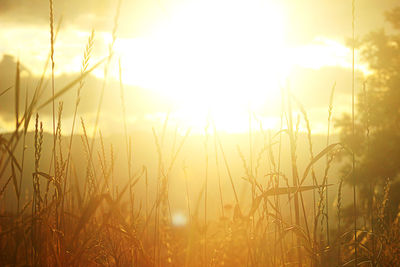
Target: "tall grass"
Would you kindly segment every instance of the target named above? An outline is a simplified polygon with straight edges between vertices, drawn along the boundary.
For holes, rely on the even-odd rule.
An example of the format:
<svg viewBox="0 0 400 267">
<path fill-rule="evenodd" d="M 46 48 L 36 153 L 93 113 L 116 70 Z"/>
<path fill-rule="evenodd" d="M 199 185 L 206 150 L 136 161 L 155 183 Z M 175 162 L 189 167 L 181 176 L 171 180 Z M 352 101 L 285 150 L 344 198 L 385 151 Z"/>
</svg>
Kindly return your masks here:
<svg viewBox="0 0 400 267">
<path fill-rule="evenodd" d="M 352 0 L 352 116 L 351 114 L 352 120 L 352 133 L 353 141 L 355 138 L 355 0 Z M 355 244 L 354 251 L 354 266 L 358 266 L 358 252 L 357 229 L 357 207 L 356 184 L 356 164 L 355 153 L 356 152 L 352 151 L 352 167 L 353 189 L 353 202 L 354 224 L 354 240 Z"/>
<path fill-rule="evenodd" d="M 305 108 L 292 94 L 289 87 L 282 89 L 281 129 L 266 131 L 253 113 L 249 112 L 248 140 L 236 146 L 237 152 L 228 152 L 231 144 L 219 130 L 211 116 L 206 119 L 202 146 L 204 154 L 200 160 L 192 155 L 185 155 L 185 144 L 193 142 L 190 128 L 181 136 L 176 126 L 172 142 L 169 137 L 169 114 L 160 129 L 153 128 L 154 147 L 149 147 L 157 163 L 154 169 L 140 164 L 140 158 L 133 158 L 134 141 L 128 128 L 123 69 L 119 60 L 119 73 L 123 142 L 126 158 L 125 167 L 118 170 L 117 160 L 121 160 L 107 138 L 103 138 L 99 125 L 102 103 L 115 43 L 121 0 L 117 5 L 111 44 L 105 58 L 92 65 L 91 60 L 95 34 L 91 33 L 84 49 L 80 76 L 56 91 L 54 49 L 59 26 L 54 27 L 53 1 L 50 0 L 50 53 L 42 75 L 33 95 L 25 100 L 25 111 L 21 113 L 20 65 L 17 61 L 14 89 L 15 107 L 15 129 L 9 134 L 0 135 L 0 265 L 5 266 L 346 266 L 351 265 L 393 266 L 399 261 L 400 213 L 391 219 L 388 214 L 391 185 L 389 179 L 380 194 L 371 191 L 370 230 L 357 228 L 357 190 L 353 187 L 353 216 L 345 217 L 345 188 L 343 179 L 339 179 L 337 195 L 337 220 L 329 212 L 330 202 L 327 195 L 335 192 L 328 180 L 337 152 L 344 147 L 338 143 L 330 143 L 334 87 L 329 100 L 326 141 L 325 147 L 319 150 L 313 140 L 312 127 Z M 81 118 L 82 136 L 76 133 L 75 126 L 81 95 L 87 75 L 104 63 L 104 78 L 98 103 L 93 135 L 87 133 L 87 119 Z M 66 144 L 63 135 L 63 102 L 55 111 L 55 103 L 65 92 L 77 87 L 72 119 L 72 126 Z M 184 178 L 182 192 L 170 186 L 183 157 L 188 157 L 201 167 L 201 189 L 192 188 L 195 176 L 185 161 L 182 167 Z M 171 205 L 172 195 L 181 193 L 185 196 L 188 220 L 184 226 L 174 225 Z M 45 135 L 39 113 L 48 104 L 52 105 L 52 136 Z M 32 115 L 34 119 L 32 166 L 28 166 L 26 147 L 30 137 L 29 126 Z M 44 100 L 42 94 L 49 62 L 51 65 L 51 97 Z M 354 24 L 355 1 L 352 1 L 353 25 L 352 125 L 354 135 L 354 88 Z M 307 155 L 300 154 L 301 137 L 300 128 L 304 123 L 306 128 Z M 73 138 L 81 138 L 80 154 L 73 153 Z M 241 180 L 235 163 L 242 161 L 244 175 Z M 23 179 L 28 176 L 30 193 L 24 194 Z M 15 211 L 8 207 L 8 198 L 17 200 Z M 355 181 L 355 156 L 352 151 L 352 176 Z M 52 151 L 45 150 L 47 139 L 52 139 Z M 322 158 L 326 160 L 321 174 L 317 167 Z M 44 165 L 49 154 L 51 166 L 46 172 Z M 290 172 L 284 173 L 284 163 L 290 163 Z M 11 88 L 1 89 L 0 97 L 4 96 Z M 75 165 L 77 161 L 83 162 L 84 170 Z M 33 174 L 27 175 L 27 167 L 33 167 Z M 344 222 L 350 218 L 354 224 L 350 226 Z M 261 126 L 258 132 L 254 126 L 258 121 Z M 243 147 L 248 148 L 248 159 L 243 151 Z M 306 159 L 305 167 L 300 163 L 300 159 Z M 212 187 L 213 178 L 216 182 L 217 188 Z M 17 149 L 22 142 L 21 154 Z M 261 136 L 262 146 L 257 140 Z"/>
</svg>

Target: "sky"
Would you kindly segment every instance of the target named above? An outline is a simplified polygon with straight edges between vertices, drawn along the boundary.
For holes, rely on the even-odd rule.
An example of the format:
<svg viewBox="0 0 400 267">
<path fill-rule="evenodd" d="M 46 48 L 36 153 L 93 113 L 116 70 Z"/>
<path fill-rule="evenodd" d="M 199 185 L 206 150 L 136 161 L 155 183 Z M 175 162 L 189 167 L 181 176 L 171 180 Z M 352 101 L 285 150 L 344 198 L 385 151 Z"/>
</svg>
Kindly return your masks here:
<svg viewBox="0 0 400 267">
<path fill-rule="evenodd" d="M 345 44 L 352 34 L 351 25 L 352 12 L 351 1 L 289 0 L 280 1 L 272 0 L 123 0 L 118 18 L 113 60 L 110 62 L 100 126 L 103 132 L 114 133 L 122 130 L 122 115 L 119 79 L 119 61 L 124 86 L 128 128 L 145 130 L 163 122 L 168 114 L 170 120 L 183 129 L 190 127 L 201 133 L 211 116 L 219 129 L 228 132 L 246 132 L 249 128 L 249 116 L 265 128 L 280 129 L 281 88 L 289 88 L 307 111 L 314 132 L 325 132 L 331 88 L 335 83 L 334 118 L 351 111 L 351 50 Z M 32 95 L 49 53 L 50 45 L 48 1 L 36 0 L 1 0 L 0 8 L 0 92 L 14 85 L 17 58 L 23 66 L 21 86 L 21 104 Z M 107 55 L 112 39 L 117 3 L 110 0 L 60 1 L 54 0 L 55 22 L 62 21 L 55 45 L 55 59 L 56 91 L 79 75 L 85 46 L 92 30 L 96 31 L 90 66 Z M 356 37 L 361 38 L 372 31 L 384 28 L 390 30 L 388 23 L 384 19 L 384 12 L 396 6 L 397 1 L 356 0 Z M 89 128 L 94 121 L 104 74 L 104 65 L 87 77 L 78 114 L 87 121 Z M 14 125 L 14 94 L 10 91 L 0 97 L 0 131 L 9 131 Z M 76 93 L 75 88 L 63 96 L 65 126 L 70 125 Z M 367 64 L 356 55 L 357 85 L 369 73 Z M 40 111 L 41 118 L 50 124 L 51 109 L 47 107 Z M 46 86 L 43 99 L 50 97 L 50 87 Z M 47 79 L 50 73 L 47 69 Z"/>
</svg>

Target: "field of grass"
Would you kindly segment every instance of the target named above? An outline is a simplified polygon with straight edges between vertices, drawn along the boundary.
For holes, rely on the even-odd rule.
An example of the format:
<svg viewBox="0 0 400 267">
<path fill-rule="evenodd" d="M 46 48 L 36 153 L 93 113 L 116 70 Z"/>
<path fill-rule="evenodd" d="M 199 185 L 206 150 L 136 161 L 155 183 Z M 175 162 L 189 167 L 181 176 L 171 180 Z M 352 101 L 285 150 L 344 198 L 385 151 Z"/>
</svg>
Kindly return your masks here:
<svg viewBox="0 0 400 267">
<path fill-rule="evenodd" d="M 60 89 L 55 82 L 54 52 L 58 31 L 50 1 L 50 31 L 51 49 L 42 76 L 30 98 L 21 99 L 20 66 L 18 61 L 16 69 L 15 84 L 10 88 L 0 88 L 0 97 L 6 94 L 15 94 L 15 131 L 0 135 L 0 266 L 344 266 L 398 266 L 400 259 L 400 212 L 393 219 L 387 210 L 391 185 L 389 180 L 372 195 L 366 214 L 357 198 L 357 189 L 345 191 L 344 180 L 357 176 L 353 170 L 347 173 L 338 171 L 341 163 L 336 159 L 340 155 L 352 155 L 351 149 L 330 136 L 335 86 L 333 86 L 327 116 L 328 128 L 321 145 L 315 143 L 306 109 L 286 88 L 282 90 L 281 128 L 274 130 L 253 130 L 252 124 L 261 124 L 253 114 L 249 116 L 249 133 L 228 143 L 229 136 L 218 131 L 213 119 L 209 118 L 202 134 L 180 133 L 169 129 L 167 114 L 162 127 L 148 130 L 148 139 L 140 150 L 149 151 L 146 160 L 133 153 L 137 139 L 128 131 L 125 92 L 121 74 L 124 70 L 119 64 L 120 82 L 119 92 L 121 100 L 119 107 L 122 115 L 121 134 L 113 139 L 103 138 L 99 125 L 107 77 L 117 35 L 118 15 L 117 11 L 109 52 L 102 60 L 95 62 L 91 59 L 95 34 L 93 30 L 84 49 L 80 76 Z M 96 109 L 96 120 L 92 127 L 86 126 L 84 117 L 79 117 L 80 96 L 85 87 L 85 80 L 92 71 L 102 68 L 106 77 L 99 91 L 100 100 Z M 71 132 L 63 132 L 63 112 L 65 103 L 58 101 L 63 94 L 72 91 L 77 92 L 73 110 Z M 51 106 L 52 112 L 52 132 L 44 132 L 41 117 L 42 108 Z M 306 134 L 299 131 L 300 120 L 307 126 Z M 51 97 L 47 99 L 43 97 L 43 90 L 51 90 Z M 51 73 L 50 77 L 45 75 L 48 68 Z M 186 158 L 189 166 L 182 164 Z M 176 212 L 175 206 L 179 206 L 180 212 Z"/>
</svg>

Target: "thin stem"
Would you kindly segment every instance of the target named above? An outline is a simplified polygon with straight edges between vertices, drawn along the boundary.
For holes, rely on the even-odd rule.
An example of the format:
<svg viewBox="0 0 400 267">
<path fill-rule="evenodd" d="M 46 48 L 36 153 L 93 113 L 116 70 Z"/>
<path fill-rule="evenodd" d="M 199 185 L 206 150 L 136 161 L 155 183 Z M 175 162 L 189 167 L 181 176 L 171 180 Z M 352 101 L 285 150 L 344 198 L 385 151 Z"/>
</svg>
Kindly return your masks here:
<svg viewBox="0 0 400 267">
<path fill-rule="evenodd" d="M 355 83 L 355 0 L 352 0 L 352 134 L 353 142 L 355 139 Z M 353 187 L 353 200 L 354 222 L 354 234 L 355 250 L 354 257 L 355 255 L 354 266 L 358 266 L 357 252 L 358 254 L 357 231 L 357 220 L 356 191 L 355 160 L 355 154 L 353 146 L 352 155 L 352 165 Z"/>
</svg>

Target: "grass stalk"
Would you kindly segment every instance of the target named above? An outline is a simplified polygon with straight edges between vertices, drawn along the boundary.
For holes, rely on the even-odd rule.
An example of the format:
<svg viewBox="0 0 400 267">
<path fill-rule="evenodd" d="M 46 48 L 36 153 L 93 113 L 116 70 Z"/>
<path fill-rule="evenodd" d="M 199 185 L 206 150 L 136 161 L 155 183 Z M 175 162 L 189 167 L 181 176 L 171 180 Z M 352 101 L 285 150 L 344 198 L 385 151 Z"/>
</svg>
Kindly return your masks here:
<svg viewBox="0 0 400 267">
<path fill-rule="evenodd" d="M 333 101 L 334 93 L 336 85 L 336 81 L 331 90 L 330 98 L 329 100 L 328 115 L 327 128 L 326 147 L 328 147 L 330 143 L 330 132 L 332 115 L 333 105 Z M 329 200 L 328 193 L 329 191 L 327 187 L 325 187 L 326 189 L 326 206 L 325 204 L 327 217 L 326 224 L 326 228 L 327 242 L 328 248 L 330 245 L 330 238 L 329 217 Z M 329 156 L 327 153 L 326 158 L 326 164 L 328 165 L 329 160 Z M 327 186 L 329 182 L 328 181 L 328 175 L 326 178 L 326 182 L 325 186 Z M 325 181 L 325 176 L 324 179 Z"/>
<path fill-rule="evenodd" d="M 127 122 L 126 117 L 126 110 L 125 97 L 123 84 L 122 79 L 122 73 L 121 60 L 119 60 L 119 78 L 120 88 L 121 108 L 122 106 L 123 124 L 124 129 L 125 143 L 128 168 L 128 175 L 129 179 L 131 178 L 132 160 L 132 159 L 128 144 L 129 143 L 128 138 Z"/>
<path fill-rule="evenodd" d="M 96 115 L 95 123 L 94 125 L 92 139 L 90 149 L 90 157 L 92 157 L 93 150 L 96 137 L 98 124 L 100 120 L 101 110 L 103 102 L 104 94 L 107 83 L 109 68 L 113 55 L 113 50 L 115 42 L 117 38 L 118 21 L 119 19 L 120 11 L 122 0 L 118 0 L 117 4 L 116 13 L 114 17 L 114 24 L 112 32 L 112 41 L 109 45 L 108 50 L 109 48 L 108 54 L 107 61 L 104 68 L 103 76 L 103 81 L 101 89 Z"/>
<path fill-rule="evenodd" d="M 353 142 L 355 139 L 355 0 L 352 0 L 352 112 L 351 116 L 352 120 L 352 132 Z M 354 240 L 355 244 L 354 249 L 354 266 L 356 267 L 358 264 L 358 252 L 357 229 L 357 206 L 356 183 L 356 167 L 354 147 L 353 146 L 352 155 L 352 163 L 353 197 L 353 202 L 354 224 Z"/>
<path fill-rule="evenodd" d="M 221 206 L 221 210 L 222 218 L 225 218 L 224 205 L 222 190 L 221 183 L 221 175 L 220 171 L 218 151 L 217 142 L 217 132 L 215 124 L 213 120 L 212 121 L 213 131 L 214 141 L 214 145 L 215 161 L 217 174 L 218 180 L 218 185 L 219 197 Z"/>
<path fill-rule="evenodd" d="M 292 178 L 293 186 L 296 187 L 298 186 L 298 172 L 296 160 L 296 150 L 295 137 L 293 131 L 292 106 L 291 108 L 291 96 L 289 91 L 287 95 L 288 107 L 288 111 L 287 115 L 288 119 L 287 124 L 288 122 L 288 130 L 290 147 L 291 159 Z M 295 192 L 294 196 L 295 222 L 296 226 L 300 226 L 299 202 L 298 192 Z M 298 266 L 300 267 L 302 266 L 303 258 L 301 250 L 301 242 L 299 238 L 297 238 L 297 246 Z"/>
<path fill-rule="evenodd" d="M 56 135 L 55 114 L 55 72 L 54 51 L 54 15 L 53 4 L 54 6 L 53 0 L 49 0 L 50 10 L 50 34 L 51 56 L 51 82 L 52 104 L 52 114 L 53 136 L 53 158 L 54 174 L 56 171 L 56 143 L 57 139 Z"/>
<path fill-rule="evenodd" d="M 204 266 L 208 266 L 207 253 L 207 209 L 208 189 L 208 180 L 209 164 L 208 145 L 209 135 L 208 131 L 210 122 L 208 117 L 207 122 L 204 130 L 205 132 L 204 148 L 205 150 L 205 179 L 204 184 L 205 182 L 204 199 Z"/>
<path fill-rule="evenodd" d="M 338 224 L 337 228 L 338 234 L 337 233 L 338 238 L 337 247 L 338 245 L 338 257 L 337 262 L 338 266 L 342 266 L 341 257 L 341 247 L 342 243 L 341 238 L 341 219 L 342 213 L 341 215 L 342 197 L 342 193 L 343 179 L 341 179 L 339 183 L 338 190 L 337 212 Z"/>
</svg>

